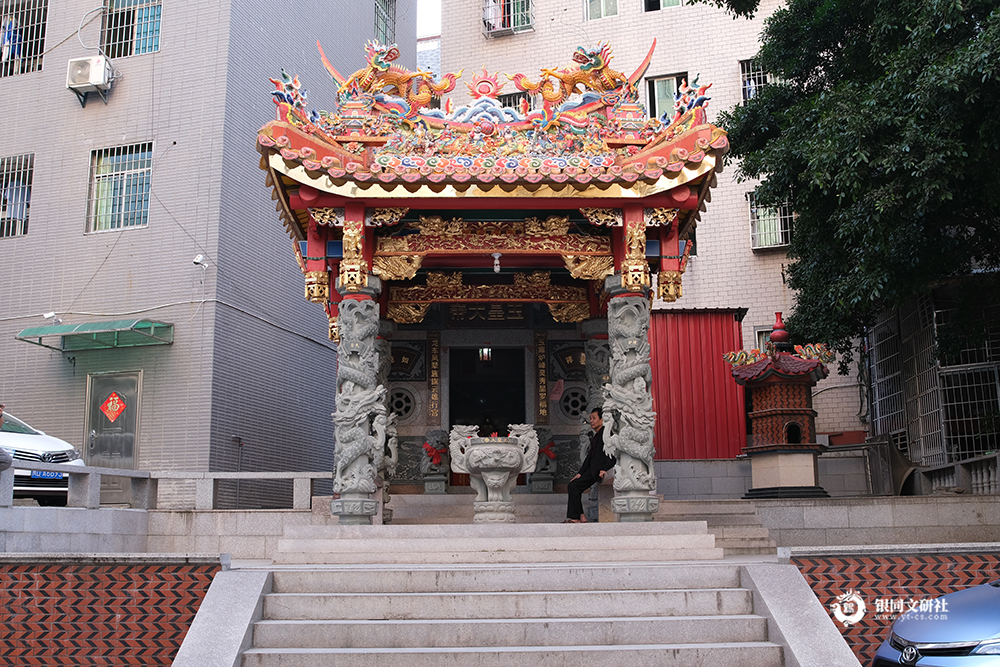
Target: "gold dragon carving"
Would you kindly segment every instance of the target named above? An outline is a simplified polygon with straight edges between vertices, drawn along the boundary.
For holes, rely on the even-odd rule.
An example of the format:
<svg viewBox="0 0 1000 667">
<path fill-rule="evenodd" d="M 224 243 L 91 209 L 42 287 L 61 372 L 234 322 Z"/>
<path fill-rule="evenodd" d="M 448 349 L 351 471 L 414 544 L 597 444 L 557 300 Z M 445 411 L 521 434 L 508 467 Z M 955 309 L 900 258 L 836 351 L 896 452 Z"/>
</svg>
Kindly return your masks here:
<svg viewBox="0 0 1000 667">
<path fill-rule="evenodd" d="M 398 207 L 394 208 L 372 208 L 366 209 L 365 225 L 371 227 L 392 226 L 398 223 L 401 218 L 407 213 L 409 209 L 405 207 Z"/>
<path fill-rule="evenodd" d="M 345 219 L 345 208 L 341 207 L 320 207 L 309 209 L 310 214 L 318 225 L 327 226 L 342 227 Z"/>
<path fill-rule="evenodd" d="M 558 322 L 567 323 L 573 323 L 582 321 L 590 318 L 590 305 L 586 302 L 578 302 L 576 303 L 549 303 L 548 306 L 553 319 Z"/>
<path fill-rule="evenodd" d="M 423 256 L 419 255 L 392 255 L 388 256 L 376 256 L 373 261 L 372 273 L 384 280 L 407 280 L 412 279 L 421 267 Z"/>
<path fill-rule="evenodd" d="M 621 208 L 581 208 L 580 211 L 587 219 L 591 224 L 599 226 L 621 226 L 623 223 L 623 213 Z"/>
<path fill-rule="evenodd" d="M 431 302 L 425 303 L 389 303 L 387 310 L 386 317 L 391 320 L 400 324 L 414 324 L 422 322 L 428 312 Z"/>
<path fill-rule="evenodd" d="M 576 279 L 591 280 L 601 280 L 614 273 L 614 259 L 610 256 L 594 256 L 590 255 L 584 256 L 564 255 L 563 260 L 572 277 Z"/>
<path fill-rule="evenodd" d="M 643 212 L 644 214 L 644 222 L 647 227 L 668 226 L 677 219 L 678 209 L 674 208 L 645 208 Z"/>
</svg>

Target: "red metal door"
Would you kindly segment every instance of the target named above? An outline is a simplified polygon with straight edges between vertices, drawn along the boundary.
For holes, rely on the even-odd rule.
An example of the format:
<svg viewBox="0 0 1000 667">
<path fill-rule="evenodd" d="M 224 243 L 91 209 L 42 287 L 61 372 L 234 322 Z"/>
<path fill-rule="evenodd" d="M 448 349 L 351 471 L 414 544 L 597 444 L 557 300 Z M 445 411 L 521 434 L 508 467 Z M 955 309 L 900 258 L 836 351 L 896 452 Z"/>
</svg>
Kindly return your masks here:
<svg viewBox="0 0 1000 667">
<path fill-rule="evenodd" d="M 746 443 L 744 389 L 732 379 L 729 366 L 721 356 L 726 352 L 742 348 L 741 326 L 734 311 L 656 311 L 652 314 L 649 334 L 653 375 L 652 393 L 657 417 L 655 431 L 656 459 L 716 459 L 737 457 Z"/>
</svg>

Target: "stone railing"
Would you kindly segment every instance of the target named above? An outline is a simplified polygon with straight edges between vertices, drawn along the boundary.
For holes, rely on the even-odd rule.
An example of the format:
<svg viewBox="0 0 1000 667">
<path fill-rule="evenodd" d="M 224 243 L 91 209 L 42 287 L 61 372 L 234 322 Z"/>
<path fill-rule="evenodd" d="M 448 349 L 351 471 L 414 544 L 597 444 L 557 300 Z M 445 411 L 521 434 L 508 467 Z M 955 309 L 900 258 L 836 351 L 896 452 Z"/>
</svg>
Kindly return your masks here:
<svg viewBox="0 0 1000 667">
<path fill-rule="evenodd" d="M 151 509 L 156 508 L 156 498 L 157 492 L 156 481 L 149 472 L 109 468 L 46 463 L 34 461 L 26 462 L 15 460 L 14 466 L 0 473 L 0 507 L 11 507 L 13 503 L 14 468 L 49 472 L 68 473 L 69 477 L 68 485 L 67 506 L 95 509 L 100 507 L 100 489 L 102 476 L 130 478 L 131 484 L 132 508 Z"/>
<path fill-rule="evenodd" d="M 293 480 L 293 500 L 292 509 L 301 510 L 310 510 L 315 480 L 333 480 L 333 472 L 198 472 L 176 471 L 157 471 L 150 474 L 154 481 L 167 480 L 195 483 L 195 499 L 194 510 L 211 510 L 216 509 L 215 505 L 218 492 L 218 483 L 222 480 Z"/>
<path fill-rule="evenodd" d="M 987 455 L 949 464 L 919 469 L 920 493 L 924 495 L 943 492 L 975 494 L 976 495 L 987 495 L 1000 494 L 1000 454 L 992 453 Z"/>
<path fill-rule="evenodd" d="M 219 480 L 293 480 L 293 510 L 310 510 L 314 480 L 328 480 L 333 478 L 332 472 L 231 472 L 141 471 L 110 468 L 36 462 L 22 462 L 17 460 L 14 466 L 0 473 L 0 507 L 11 507 L 13 503 L 14 468 L 63 473 L 69 475 L 67 507 L 100 508 L 100 490 L 102 477 L 129 478 L 131 485 L 131 507 L 137 509 L 157 509 L 158 480 L 194 482 L 195 488 L 194 510 L 215 510 Z"/>
</svg>

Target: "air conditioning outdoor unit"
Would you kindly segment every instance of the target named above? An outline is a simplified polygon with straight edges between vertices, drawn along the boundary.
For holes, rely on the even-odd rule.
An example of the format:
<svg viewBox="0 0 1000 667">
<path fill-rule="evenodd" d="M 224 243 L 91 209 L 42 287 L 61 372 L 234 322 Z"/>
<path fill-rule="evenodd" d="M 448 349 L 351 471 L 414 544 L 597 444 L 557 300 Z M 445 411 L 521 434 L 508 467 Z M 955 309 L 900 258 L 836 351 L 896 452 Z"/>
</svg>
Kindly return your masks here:
<svg viewBox="0 0 1000 667">
<path fill-rule="evenodd" d="M 103 91 L 110 89 L 113 77 L 113 71 L 110 63 L 105 56 L 93 56 L 84 58 L 70 59 L 68 65 L 66 87 L 80 93 Z"/>
</svg>

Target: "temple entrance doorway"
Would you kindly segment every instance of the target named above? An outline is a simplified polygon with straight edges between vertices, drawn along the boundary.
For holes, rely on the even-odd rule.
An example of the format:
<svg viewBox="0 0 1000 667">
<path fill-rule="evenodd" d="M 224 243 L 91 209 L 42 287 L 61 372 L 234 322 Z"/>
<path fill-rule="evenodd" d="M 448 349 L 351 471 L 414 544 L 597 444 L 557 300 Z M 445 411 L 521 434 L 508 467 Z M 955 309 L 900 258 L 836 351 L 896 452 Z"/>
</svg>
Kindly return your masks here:
<svg viewBox="0 0 1000 667">
<path fill-rule="evenodd" d="M 525 353 L 523 348 L 502 348 L 482 347 L 478 348 L 452 348 L 450 352 L 449 399 L 450 429 L 454 424 L 479 425 L 481 437 L 495 433 L 507 435 L 507 425 L 525 423 Z M 469 475 L 451 472 L 451 486 L 469 486 Z M 519 478 L 518 483 L 525 482 Z"/>
<path fill-rule="evenodd" d="M 483 348 L 452 348 L 450 354 L 449 401 L 450 427 L 456 424 L 479 425 L 481 429 L 480 434 L 485 436 L 495 432 L 506 435 L 508 424 L 525 423 L 525 353 L 523 348 Z"/>
</svg>

